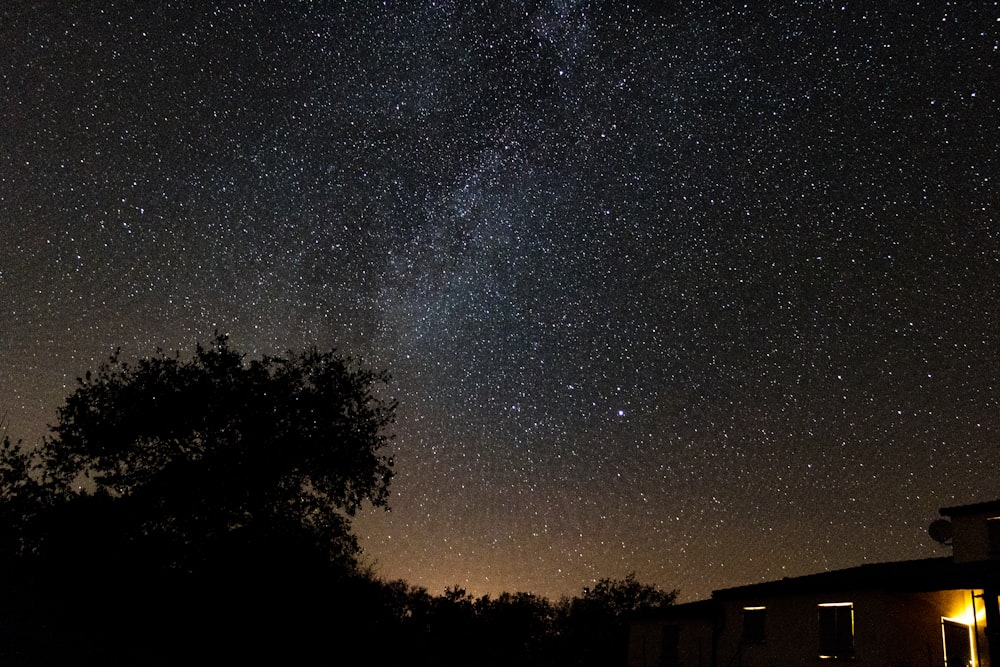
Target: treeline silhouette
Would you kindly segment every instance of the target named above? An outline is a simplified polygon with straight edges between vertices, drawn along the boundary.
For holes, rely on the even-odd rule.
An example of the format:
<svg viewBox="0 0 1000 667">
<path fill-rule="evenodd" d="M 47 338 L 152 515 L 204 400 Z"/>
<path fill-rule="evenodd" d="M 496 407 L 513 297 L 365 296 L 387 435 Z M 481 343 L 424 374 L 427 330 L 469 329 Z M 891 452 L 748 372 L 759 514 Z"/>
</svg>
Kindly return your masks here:
<svg viewBox="0 0 1000 667">
<path fill-rule="evenodd" d="M 396 407 L 378 388 L 390 379 L 331 352 L 310 351 L 248 360 L 218 334 L 209 346 L 198 345 L 189 359 L 161 352 L 130 365 L 117 355 L 79 380 L 43 442 L 33 448 L 3 436 L 0 451 L 0 665 L 168 665 L 260 663 L 455 665 L 614 665 L 624 661 L 625 620 L 628 615 L 672 603 L 676 595 L 639 583 L 634 577 L 601 580 L 575 598 L 553 602 L 523 592 L 475 599 L 456 587 L 436 596 L 400 581 L 384 582 L 359 563 L 360 550 L 350 520 L 363 503 L 386 507 L 394 460 L 383 453 Z"/>
<path fill-rule="evenodd" d="M 345 571 L 306 566 L 291 554 L 263 556 L 258 549 L 254 556 L 218 564 L 195 575 L 172 572 L 152 573 L 116 563 L 113 568 L 83 561 L 47 564 L 31 572 L 15 562 L 4 566 L 3 611 L 0 615 L 0 665 L 214 665 L 246 663 L 416 665 L 431 667 L 568 666 L 625 665 L 627 648 L 627 620 L 633 615 L 672 604 L 677 594 L 639 583 L 632 574 L 620 580 L 604 579 L 577 596 L 553 601 L 526 592 L 474 597 L 457 586 L 437 595 L 402 581 L 384 581 L 364 569 Z"/>
</svg>

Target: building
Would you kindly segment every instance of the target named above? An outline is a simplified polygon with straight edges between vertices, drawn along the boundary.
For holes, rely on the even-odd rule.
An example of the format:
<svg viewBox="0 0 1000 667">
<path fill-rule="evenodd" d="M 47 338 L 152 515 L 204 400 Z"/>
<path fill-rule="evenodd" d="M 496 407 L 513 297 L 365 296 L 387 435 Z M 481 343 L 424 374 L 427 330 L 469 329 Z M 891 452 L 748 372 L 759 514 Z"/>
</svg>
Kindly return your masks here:
<svg viewBox="0 0 1000 667">
<path fill-rule="evenodd" d="M 629 651 L 629 665 L 637 667 L 659 667 L 679 665 L 689 665 L 695 667 L 708 667 L 713 664 L 716 647 L 719 608 L 712 599 L 673 606 L 654 614 L 634 619 L 630 624 Z"/>
<path fill-rule="evenodd" d="M 630 630 L 629 667 L 749 667 L 809 665 L 825 662 L 849 661 L 854 666 L 907 667 L 1000 667 L 1000 612 L 1000 501 L 941 509 L 944 519 L 935 522 L 932 532 L 935 538 L 953 545 L 953 556 L 875 564 L 715 591 L 710 600 L 680 605 L 656 617 L 635 619 Z"/>
</svg>

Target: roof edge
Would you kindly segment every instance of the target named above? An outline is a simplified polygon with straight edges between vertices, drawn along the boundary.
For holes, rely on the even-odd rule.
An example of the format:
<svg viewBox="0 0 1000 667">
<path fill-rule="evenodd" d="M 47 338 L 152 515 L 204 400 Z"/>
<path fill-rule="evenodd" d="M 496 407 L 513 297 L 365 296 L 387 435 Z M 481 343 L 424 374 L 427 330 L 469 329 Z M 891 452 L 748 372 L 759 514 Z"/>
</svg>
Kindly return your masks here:
<svg viewBox="0 0 1000 667">
<path fill-rule="evenodd" d="M 959 516 L 978 513 L 995 511 L 1000 512 L 1000 499 L 985 501 L 977 503 L 948 507 L 940 508 L 939 513 L 943 516 L 949 517 L 954 516 Z"/>
<path fill-rule="evenodd" d="M 756 583 L 713 591 L 712 599 L 721 599 L 739 597 L 750 594 L 756 595 L 768 593 L 772 594 L 834 592 L 848 590 L 943 590 L 960 584 L 964 588 L 965 581 L 972 568 L 965 566 L 956 566 L 951 556 L 943 556 L 915 560 L 869 563 L 858 566 Z"/>
</svg>

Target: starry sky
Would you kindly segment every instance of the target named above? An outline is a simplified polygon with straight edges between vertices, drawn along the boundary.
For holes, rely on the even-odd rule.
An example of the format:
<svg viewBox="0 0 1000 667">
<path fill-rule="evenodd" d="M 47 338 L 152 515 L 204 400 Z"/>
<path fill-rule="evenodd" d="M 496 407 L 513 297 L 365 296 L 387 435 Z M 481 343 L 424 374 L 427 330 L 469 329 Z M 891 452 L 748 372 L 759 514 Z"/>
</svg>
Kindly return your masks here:
<svg viewBox="0 0 1000 667">
<path fill-rule="evenodd" d="M 188 351 L 220 330 L 250 356 L 332 346 L 394 376 L 389 391 L 399 402 L 391 512 L 365 511 L 354 522 L 368 561 L 385 578 L 401 578 L 437 593 L 458 584 L 475 594 L 520 590 L 556 597 L 627 572 L 696 600 L 719 588 L 871 562 L 941 555 L 925 531 L 940 507 L 1000 497 L 1000 5 L 995 2 L 602 2 L 598 0 L 350 2 L 4 0 L 0 19 L 0 413 L 10 436 L 38 442 L 77 377 L 120 348 L 127 359 L 164 349 Z"/>
</svg>

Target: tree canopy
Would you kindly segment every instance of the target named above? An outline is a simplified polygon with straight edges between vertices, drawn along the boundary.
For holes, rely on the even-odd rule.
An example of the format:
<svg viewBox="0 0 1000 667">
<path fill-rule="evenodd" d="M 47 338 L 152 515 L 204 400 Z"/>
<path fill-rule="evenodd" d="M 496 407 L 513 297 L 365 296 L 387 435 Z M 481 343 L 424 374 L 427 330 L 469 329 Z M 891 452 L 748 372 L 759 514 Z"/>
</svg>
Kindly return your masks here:
<svg viewBox="0 0 1000 667">
<path fill-rule="evenodd" d="M 50 435 L 34 451 L 5 439 L 0 455 L 0 515 L 17 554 L 55 555 L 69 544 L 101 544 L 104 550 L 172 569 L 195 570 L 214 558 L 229 558 L 291 549 L 322 562 L 353 564 L 360 548 L 350 532 L 350 519 L 365 500 L 376 506 L 386 506 L 394 462 L 384 452 L 396 404 L 379 396 L 378 386 L 388 380 L 386 374 L 370 371 L 333 352 L 308 351 L 250 360 L 230 346 L 225 336 L 217 336 L 208 347 L 199 344 L 190 359 L 161 352 L 130 365 L 116 354 L 93 373 L 88 371 L 62 406 Z"/>
<path fill-rule="evenodd" d="M 597 581 L 580 596 L 555 603 L 526 592 L 474 598 L 457 586 L 436 597 L 401 581 L 384 582 L 358 563 L 359 548 L 349 521 L 364 503 L 386 506 L 394 462 L 385 452 L 396 405 L 380 393 L 388 377 L 330 352 L 309 351 L 249 360 L 218 336 L 188 357 L 160 352 L 130 364 L 117 355 L 77 381 L 48 436 L 35 448 L 3 438 L 0 444 L 0 564 L 9 574 L 0 583 L 8 611 L 0 616 L 7 638 L 0 649 L 4 664 L 142 664 L 152 662 L 213 664 L 246 661 L 315 662 L 317 657 L 369 662 L 375 645 L 384 661 L 418 665 L 533 666 L 621 664 L 626 652 L 628 618 L 673 604 L 677 594 L 637 582 L 635 575 Z"/>
</svg>

